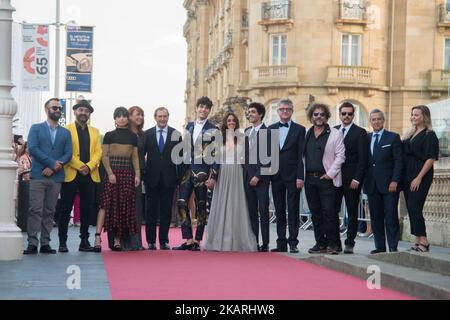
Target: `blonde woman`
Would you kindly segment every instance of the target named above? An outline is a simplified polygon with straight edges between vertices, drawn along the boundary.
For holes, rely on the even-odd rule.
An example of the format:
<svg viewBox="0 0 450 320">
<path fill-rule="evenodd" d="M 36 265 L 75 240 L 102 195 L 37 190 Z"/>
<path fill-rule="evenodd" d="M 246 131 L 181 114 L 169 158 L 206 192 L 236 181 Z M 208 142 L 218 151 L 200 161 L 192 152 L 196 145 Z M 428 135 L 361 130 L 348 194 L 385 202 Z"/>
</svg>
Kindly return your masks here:
<svg viewBox="0 0 450 320">
<path fill-rule="evenodd" d="M 416 238 L 416 244 L 410 249 L 419 252 L 429 252 L 429 247 L 426 231 L 425 222 L 423 215 L 423 208 L 429 190 L 433 180 L 433 163 L 438 160 L 439 152 L 439 142 L 435 133 L 432 128 L 430 111 L 428 107 L 423 105 L 412 107 L 410 120 L 412 127 L 405 136 L 403 141 L 404 161 L 405 174 L 404 193 L 411 226 L 411 232 Z"/>
</svg>

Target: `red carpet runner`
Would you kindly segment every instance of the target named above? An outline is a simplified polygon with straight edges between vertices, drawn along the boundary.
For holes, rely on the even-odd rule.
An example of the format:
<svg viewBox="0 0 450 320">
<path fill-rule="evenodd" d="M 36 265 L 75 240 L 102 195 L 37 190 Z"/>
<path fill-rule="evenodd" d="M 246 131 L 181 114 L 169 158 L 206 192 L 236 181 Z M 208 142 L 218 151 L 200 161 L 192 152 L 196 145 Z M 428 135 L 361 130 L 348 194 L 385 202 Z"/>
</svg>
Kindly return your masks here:
<svg viewBox="0 0 450 320">
<path fill-rule="evenodd" d="M 282 300 L 317 299 L 413 299 L 405 295 L 388 289 L 368 290 L 364 280 L 295 259 L 272 253 L 241 253 L 154 251 L 126 252 L 112 252 L 107 249 L 106 238 L 104 237 L 102 254 L 113 299 L 188 300 Z M 180 229 L 170 229 L 171 247 L 182 243 Z"/>
</svg>

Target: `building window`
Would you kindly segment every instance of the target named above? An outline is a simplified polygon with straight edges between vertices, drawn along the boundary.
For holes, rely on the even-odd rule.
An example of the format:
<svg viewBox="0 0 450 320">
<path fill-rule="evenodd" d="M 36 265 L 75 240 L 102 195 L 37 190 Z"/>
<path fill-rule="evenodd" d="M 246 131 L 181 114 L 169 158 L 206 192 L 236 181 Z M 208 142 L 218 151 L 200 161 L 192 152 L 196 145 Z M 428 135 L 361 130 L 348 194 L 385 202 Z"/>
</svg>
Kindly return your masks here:
<svg viewBox="0 0 450 320">
<path fill-rule="evenodd" d="M 277 100 L 269 103 L 269 111 L 268 118 L 266 122 L 269 125 L 273 124 L 279 121 L 279 118 L 277 110 L 279 100 Z"/>
<path fill-rule="evenodd" d="M 342 58 L 342 65 L 349 66 L 361 66 L 361 35 L 347 34 L 342 35 L 342 48 L 341 52 Z"/>
<path fill-rule="evenodd" d="M 287 49 L 287 36 L 285 35 L 272 35 L 271 38 L 270 59 L 271 65 L 285 65 L 286 63 Z"/>
<path fill-rule="evenodd" d="M 445 41 L 445 50 L 444 57 L 444 69 L 446 70 L 450 70 L 450 38 L 446 38 Z"/>
</svg>

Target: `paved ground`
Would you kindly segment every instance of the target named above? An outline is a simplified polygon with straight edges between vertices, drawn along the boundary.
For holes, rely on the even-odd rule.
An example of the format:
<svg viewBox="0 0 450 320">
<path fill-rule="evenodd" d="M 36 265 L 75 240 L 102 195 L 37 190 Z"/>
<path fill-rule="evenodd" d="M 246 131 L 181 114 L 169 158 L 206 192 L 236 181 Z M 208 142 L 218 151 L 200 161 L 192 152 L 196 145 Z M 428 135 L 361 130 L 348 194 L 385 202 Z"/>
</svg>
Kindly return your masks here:
<svg viewBox="0 0 450 320">
<path fill-rule="evenodd" d="M 93 253 L 82 253 L 77 251 L 79 242 L 78 234 L 79 229 L 72 226 L 69 230 L 69 238 L 68 243 L 70 252 L 66 254 L 27 256 L 21 261 L 11 262 L 0 262 L 0 299 L 61 299 L 65 300 L 76 299 L 99 299 L 106 300 L 111 299 L 110 289 L 105 270 L 102 255 Z M 373 239 L 358 238 L 355 250 L 355 255 L 339 255 L 339 259 L 346 260 L 353 260 L 366 257 L 373 248 Z M 300 254 L 283 254 L 290 257 L 304 259 L 310 257 L 307 251 L 315 243 L 312 231 L 300 230 Z M 70 290 L 67 286 L 67 281 L 71 274 L 68 274 L 68 268 L 74 265 L 79 266 L 81 270 L 81 290 Z M 276 225 L 271 223 L 271 248 L 275 247 L 276 235 Z M 450 254 L 450 249 L 435 247 L 430 247 L 433 253 Z M 57 229 L 54 229 L 52 235 L 52 246 L 57 249 Z M 406 250 L 410 247 L 410 243 L 400 242 L 399 251 Z M 26 244 L 26 234 L 24 234 L 24 248 Z M 172 247 L 179 244 L 171 243 Z M 94 234 L 93 227 L 90 235 Z"/>
</svg>

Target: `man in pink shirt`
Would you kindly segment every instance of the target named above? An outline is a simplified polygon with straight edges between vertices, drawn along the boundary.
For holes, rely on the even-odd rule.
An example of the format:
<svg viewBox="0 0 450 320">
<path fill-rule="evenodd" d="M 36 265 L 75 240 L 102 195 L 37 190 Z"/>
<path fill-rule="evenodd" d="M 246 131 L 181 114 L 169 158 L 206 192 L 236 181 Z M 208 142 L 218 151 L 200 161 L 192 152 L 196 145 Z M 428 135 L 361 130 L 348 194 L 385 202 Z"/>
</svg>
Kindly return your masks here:
<svg viewBox="0 0 450 320">
<path fill-rule="evenodd" d="M 345 160 L 345 147 L 342 134 L 336 129 L 329 126 L 327 122 L 331 115 L 328 105 L 318 103 L 311 106 L 307 113 L 308 118 L 313 125 L 308 131 L 306 135 L 305 148 L 305 165 L 306 171 L 305 190 L 309 208 L 312 214 L 312 218 L 316 243 L 308 252 L 312 254 L 317 253 L 323 253 L 338 254 L 338 241 L 336 233 L 337 221 L 335 206 L 336 188 L 342 186 L 341 166 Z"/>
</svg>

